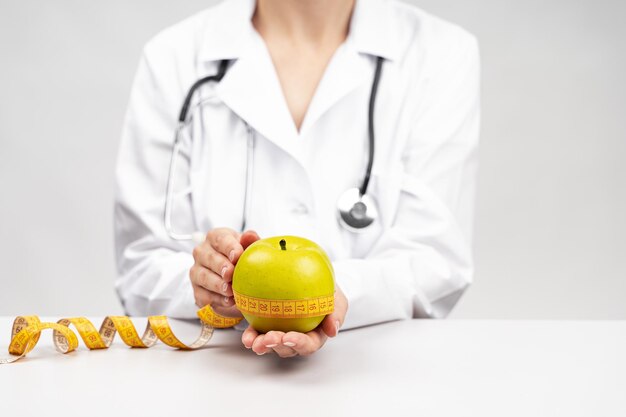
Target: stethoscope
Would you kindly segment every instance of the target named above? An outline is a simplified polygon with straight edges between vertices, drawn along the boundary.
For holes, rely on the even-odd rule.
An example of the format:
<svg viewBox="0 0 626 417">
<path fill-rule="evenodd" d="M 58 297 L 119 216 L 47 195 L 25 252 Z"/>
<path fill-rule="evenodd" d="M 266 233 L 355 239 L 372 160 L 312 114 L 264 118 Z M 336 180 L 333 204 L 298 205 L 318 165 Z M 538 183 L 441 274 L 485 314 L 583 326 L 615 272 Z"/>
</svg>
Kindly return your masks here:
<svg viewBox="0 0 626 417">
<path fill-rule="evenodd" d="M 377 56 L 375 71 L 370 94 L 368 110 L 368 159 L 365 176 L 361 185 L 347 190 L 339 197 L 337 204 L 337 214 L 338 220 L 342 227 L 352 232 L 358 233 L 363 231 L 375 222 L 379 217 L 376 201 L 367 193 L 373 165 L 375 149 L 374 114 L 375 103 L 384 59 Z M 174 175 L 182 143 L 181 138 L 184 130 L 191 123 L 190 112 L 191 100 L 200 87 L 213 82 L 219 83 L 225 75 L 229 62 L 228 60 L 221 60 L 217 73 L 197 80 L 190 88 L 183 102 L 174 136 L 174 141 L 167 181 L 164 216 L 164 226 L 169 237 L 175 240 L 192 240 L 197 243 L 203 242 L 206 234 L 202 232 L 184 233 L 177 233 L 172 225 L 172 217 L 174 186 Z M 245 230 L 246 222 L 250 208 L 250 200 L 253 177 L 255 137 L 253 130 L 244 120 L 247 132 L 247 149 L 246 178 L 243 215 L 241 230 Z M 211 99 L 205 99 L 194 105 L 195 109 Z"/>
</svg>

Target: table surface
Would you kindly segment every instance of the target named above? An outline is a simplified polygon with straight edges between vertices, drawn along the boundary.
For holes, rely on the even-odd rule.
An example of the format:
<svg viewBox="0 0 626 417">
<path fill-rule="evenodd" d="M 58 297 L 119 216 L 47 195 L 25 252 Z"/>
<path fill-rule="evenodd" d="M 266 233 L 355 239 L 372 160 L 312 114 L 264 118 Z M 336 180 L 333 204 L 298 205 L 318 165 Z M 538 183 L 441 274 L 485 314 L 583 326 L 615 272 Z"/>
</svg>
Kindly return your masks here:
<svg viewBox="0 0 626 417">
<path fill-rule="evenodd" d="M 151 349 L 129 349 L 118 338 L 109 350 L 89 351 L 82 344 L 76 352 L 62 356 L 53 349 L 51 331 L 44 332 L 37 348 L 21 361 L 0 366 L 0 416 L 69 415 L 114 416 L 218 415 L 277 416 L 287 415 L 302 416 L 338 415 L 365 416 L 378 414 L 405 416 L 626 416 L 626 321 L 527 321 L 413 320 L 385 324 L 342 332 L 319 352 L 308 358 L 281 359 L 274 355 L 257 356 L 240 344 L 240 332 L 231 329 L 216 331 L 208 347 L 192 352 L 174 350 L 160 343 Z M 186 342 L 192 342 L 199 330 L 198 322 L 171 321 L 174 332 Z M 6 357 L 12 318 L 0 316 L 0 356 Z M 139 331 L 143 330 L 146 319 L 133 319 Z M 98 328 L 101 320 L 92 320 Z"/>
</svg>

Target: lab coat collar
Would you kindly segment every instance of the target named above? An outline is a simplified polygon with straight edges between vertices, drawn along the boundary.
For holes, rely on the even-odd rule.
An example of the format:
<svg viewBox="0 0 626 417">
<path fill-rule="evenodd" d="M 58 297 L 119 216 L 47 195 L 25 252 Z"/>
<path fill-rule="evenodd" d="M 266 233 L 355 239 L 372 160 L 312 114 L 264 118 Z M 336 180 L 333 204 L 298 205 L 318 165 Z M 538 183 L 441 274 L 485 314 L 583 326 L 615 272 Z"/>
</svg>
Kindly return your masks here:
<svg viewBox="0 0 626 417">
<path fill-rule="evenodd" d="M 253 30 L 251 19 L 255 8 L 256 0 L 224 0 L 207 11 L 207 17 L 202 27 L 198 57 L 199 62 L 204 62 L 228 59 L 235 59 L 240 57 Z"/>
<path fill-rule="evenodd" d="M 393 22 L 392 9 L 387 0 L 356 0 L 356 2 L 351 21 L 349 37 L 353 40 L 355 47 L 358 52 L 384 58 L 393 61 L 399 59 L 401 43 L 398 31 L 398 24 Z"/>
<path fill-rule="evenodd" d="M 216 94 L 234 113 L 248 124 L 251 128 L 289 153 L 297 159 L 301 160 L 301 146 L 298 146 L 298 133 L 284 98 L 281 86 L 277 76 L 269 53 L 262 38 L 255 31 L 242 51 L 240 56 L 230 67 L 222 80 L 216 87 Z"/>
<path fill-rule="evenodd" d="M 337 52 L 319 85 L 307 111 L 300 132 L 296 128 L 286 102 L 271 58 L 263 40 L 252 26 L 251 19 L 256 4 L 255 0 L 224 0 L 210 16 L 211 22 L 207 22 L 203 48 L 200 57 L 201 61 L 212 61 L 224 59 L 235 59 L 216 89 L 217 95 L 229 108 L 256 131 L 291 155 L 305 167 L 304 147 L 301 139 L 322 115 L 343 97 L 358 87 L 367 84 L 373 73 L 373 60 L 371 55 L 381 56 L 387 59 L 395 59 L 397 55 L 388 37 L 391 25 L 385 24 L 388 20 L 388 13 L 384 0 L 357 0 L 351 23 L 350 33 L 346 41 Z"/>
<path fill-rule="evenodd" d="M 224 0 L 212 10 L 204 24 L 203 35 L 200 40 L 200 48 L 198 58 L 200 62 L 239 58 L 245 49 L 247 43 L 254 29 L 251 24 L 251 20 L 256 4 L 256 0 Z M 397 26 L 393 21 L 393 11 L 387 0 L 356 0 L 355 6 L 351 20 L 348 39 L 352 41 L 356 50 L 360 53 L 383 57 L 388 60 L 394 60 L 399 59 L 401 44 Z"/>
</svg>

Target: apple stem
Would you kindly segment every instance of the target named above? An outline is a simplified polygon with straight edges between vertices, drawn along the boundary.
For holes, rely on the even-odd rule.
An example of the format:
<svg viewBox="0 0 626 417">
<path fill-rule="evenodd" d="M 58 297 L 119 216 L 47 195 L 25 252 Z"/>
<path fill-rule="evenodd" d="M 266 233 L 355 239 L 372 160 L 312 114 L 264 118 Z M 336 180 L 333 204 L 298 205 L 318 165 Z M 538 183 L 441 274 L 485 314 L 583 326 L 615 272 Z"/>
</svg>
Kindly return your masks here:
<svg viewBox="0 0 626 417">
<path fill-rule="evenodd" d="M 281 250 L 286 250 L 286 241 L 283 239 L 281 239 L 279 243 L 281 248 Z"/>
</svg>

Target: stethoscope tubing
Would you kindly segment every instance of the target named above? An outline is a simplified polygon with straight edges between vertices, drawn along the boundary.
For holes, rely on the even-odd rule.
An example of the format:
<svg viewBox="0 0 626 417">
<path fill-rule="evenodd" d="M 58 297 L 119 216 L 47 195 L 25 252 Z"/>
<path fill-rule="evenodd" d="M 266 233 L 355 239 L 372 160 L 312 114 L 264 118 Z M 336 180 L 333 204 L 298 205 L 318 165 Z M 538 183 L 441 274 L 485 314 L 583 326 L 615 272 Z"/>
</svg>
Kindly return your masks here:
<svg viewBox="0 0 626 417">
<path fill-rule="evenodd" d="M 368 109 L 368 138 L 369 142 L 368 157 L 368 161 L 363 182 L 359 190 L 362 197 L 367 193 L 374 161 L 375 147 L 374 113 L 377 93 L 381 75 L 383 59 L 382 57 L 377 57 L 374 79 L 373 79 L 369 102 Z"/>
<path fill-rule="evenodd" d="M 226 73 L 230 60 L 221 60 L 216 74 L 204 77 L 196 81 L 191 87 L 185 97 L 178 119 L 178 123 L 175 131 L 173 148 L 169 168 L 166 189 L 166 194 L 164 216 L 164 225 L 167 233 L 173 240 L 191 240 L 199 244 L 204 240 L 204 233 L 200 232 L 188 233 L 177 233 L 172 224 L 173 197 L 174 191 L 174 177 L 181 146 L 181 135 L 189 121 L 188 119 L 191 102 L 197 90 L 204 85 L 213 82 L 220 82 Z M 347 190 L 346 195 L 352 191 L 359 194 L 354 196 L 354 208 L 359 204 L 365 207 L 369 205 L 374 216 L 363 223 L 363 219 L 354 219 L 354 224 L 347 223 L 345 217 L 348 211 L 339 209 L 339 220 L 348 230 L 356 232 L 372 223 L 377 216 L 377 212 L 374 201 L 367 194 L 374 160 L 375 144 L 374 113 L 377 93 L 382 71 L 383 57 L 377 57 L 375 71 L 368 106 L 368 160 L 363 181 L 359 188 Z M 245 230 L 251 207 L 251 192 L 252 188 L 254 163 L 255 134 L 249 124 L 244 121 L 247 135 L 246 152 L 247 159 L 245 176 L 246 180 L 243 215 L 241 230 Z M 360 222 L 364 226 L 357 226 Z"/>
</svg>

